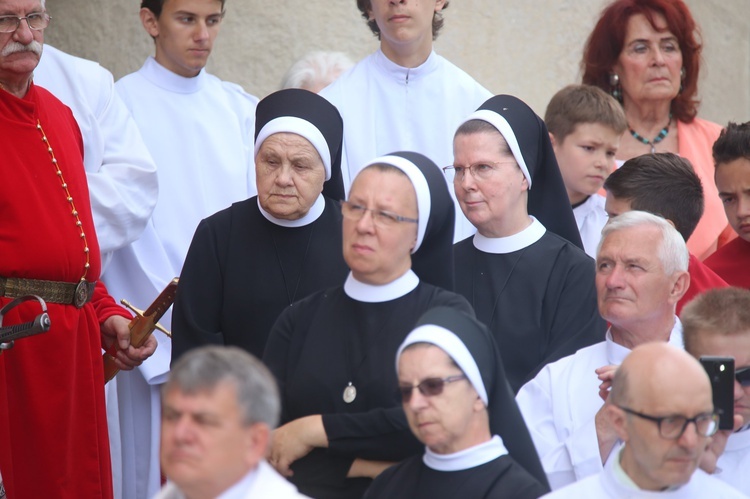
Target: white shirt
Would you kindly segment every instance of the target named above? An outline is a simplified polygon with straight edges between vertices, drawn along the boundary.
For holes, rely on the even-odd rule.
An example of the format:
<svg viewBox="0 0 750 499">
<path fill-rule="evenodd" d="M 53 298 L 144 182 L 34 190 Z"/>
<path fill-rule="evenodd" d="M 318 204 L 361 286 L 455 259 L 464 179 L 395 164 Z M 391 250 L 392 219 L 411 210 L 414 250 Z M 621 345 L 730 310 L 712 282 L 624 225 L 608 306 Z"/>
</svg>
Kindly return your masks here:
<svg viewBox="0 0 750 499">
<path fill-rule="evenodd" d="M 240 86 L 222 81 L 203 70 L 195 78 L 185 78 L 168 70 L 149 57 L 140 70 L 124 77 L 116 83 L 116 89 L 130 111 L 157 166 L 160 190 L 156 208 L 140 239 L 116 252 L 103 278 L 115 299 L 126 298 L 138 308 L 147 308 L 171 279 L 179 275 L 196 227 L 201 220 L 237 201 L 256 195 L 253 154 L 254 114 L 258 99 L 244 92 Z M 150 497 L 159 489 L 159 435 L 160 415 L 159 384 L 165 381 L 171 358 L 171 341 L 162 332 L 154 331 L 159 344 L 155 353 L 134 371 L 120 372 L 116 378 L 116 395 L 108 395 L 108 419 L 113 463 L 121 469 L 122 481 L 115 474 L 115 498 L 138 499 Z M 159 321 L 165 327 L 171 330 L 171 309 Z"/>
<path fill-rule="evenodd" d="M 578 499 L 585 498 L 608 499 L 645 499 L 649 498 L 662 499 L 739 499 L 748 497 L 726 484 L 698 469 L 693 474 L 688 483 L 675 489 L 663 491 L 648 491 L 639 489 L 635 483 L 631 480 L 620 466 L 620 452 L 608 460 L 604 470 L 583 480 L 547 494 L 543 498 L 558 499 Z"/>
<path fill-rule="evenodd" d="M 217 499 L 303 499 L 307 497 L 299 493 L 294 485 L 289 482 L 280 475 L 266 462 L 262 460 L 256 469 L 252 470 L 237 483 L 220 495 Z M 184 499 L 185 495 L 174 483 L 168 482 L 160 492 L 153 499 Z"/>
<path fill-rule="evenodd" d="M 631 350 L 614 342 L 608 330 L 605 341 L 589 346 L 544 367 L 535 378 L 524 385 L 518 393 L 516 399 L 540 457 L 544 469 L 553 490 L 601 471 L 602 465 L 595 425 L 595 416 L 604 403 L 599 394 L 599 380 L 594 369 L 609 365 L 620 365 Z M 681 324 L 677 316 L 669 339 L 669 343 L 682 349 L 683 345 Z"/>
<path fill-rule="evenodd" d="M 601 238 L 601 230 L 608 221 L 608 217 L 605 208 L 605 198 L 598 194 L 593 194 L 584 202 L 572 210 L 575 217 L 577 225 L 584 247 L 585 252 L 590 256 L 595 259 L 598 245 Z"/>
<path fill-rule="evenodd" d="M 104 269 L 113 251 L 130 243 L 140 236 L 157 202 L 158 190 L 156 167 L 128 110 L 115 91 L 112 74 L 97 63 L 69 55 L 49 45 L 45 45 L 39 64 L 34 72 L 34 83 L 48 90 L 71 109 L 82 133 L 84 148 L 84 162 L 90 194 L 92 211 Z"/>
<path fill-rule="evenodd" d="M 381 155 L 399 151 L 414 151 L 425 155 L 440 167 L 453 164 L 453 136 L 460 123 L 493 95 L 459 68 L 433 52 L 423 64 L 415 68 L 404 68 L 390 61 L 380 49 L 361 61 L 320 93 L 338 108 L 344 123 L 344 133 L 342 163 L 342 175 L 347 192 L 356 175 L 367 162 Z M 458 241 L 474 233 L 475 229 L 463 215 L 460 206 L 456 203 L 456 231 L 453 240 Z M 447 186 L 454 197 L 453 184 Z"/>
</svg>

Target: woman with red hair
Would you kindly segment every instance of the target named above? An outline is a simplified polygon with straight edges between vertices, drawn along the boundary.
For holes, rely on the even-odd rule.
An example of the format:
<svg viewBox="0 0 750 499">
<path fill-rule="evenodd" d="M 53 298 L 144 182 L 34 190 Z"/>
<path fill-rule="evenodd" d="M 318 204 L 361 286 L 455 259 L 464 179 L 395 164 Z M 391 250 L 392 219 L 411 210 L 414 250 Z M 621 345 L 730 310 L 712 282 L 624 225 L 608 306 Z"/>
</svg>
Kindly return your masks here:
<svg viewBox="0 0 750 499">
<path fill-rule="evenodd" d="M 617 156 L 619 165 L 628 159 L 647 153 L 668 152 L 676 153 L 690 161 L 703 184 L 705 204 L 704 214 L 687 244 L 691 253 L 703 260 L 731 237 L 731 232 L 713 181 L 713 165 L 711 149 L 721 130 L 721 126 L 696 117 L 699 101 L 696 97 L 702 47 L 699 30 L 688 8 L 682 0 L 616 0 L 604 9 L 585 46 L 582 64 L 583 83 L 597 86 L 611 93 L 623 106 L 630 131 L 624 134 Z"/>
</svg>

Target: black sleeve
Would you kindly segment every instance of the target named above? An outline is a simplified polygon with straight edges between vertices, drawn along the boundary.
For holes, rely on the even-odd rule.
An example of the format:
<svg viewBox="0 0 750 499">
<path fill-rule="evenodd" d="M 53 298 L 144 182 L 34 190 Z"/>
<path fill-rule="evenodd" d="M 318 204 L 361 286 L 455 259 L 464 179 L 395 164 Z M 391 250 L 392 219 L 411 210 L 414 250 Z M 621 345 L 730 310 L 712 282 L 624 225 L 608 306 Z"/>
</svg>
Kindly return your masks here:
<svg viewBox="0 0 750 499">
<path fill-rule="evenodd" d="M 360 413 L 323 414 L 323 422 L 329 442 L 329 450 L 337 454 L 375 460 L 397 461 L 420 452 L 424 447 L 411 432 L 402 407 L 398 405 L 385 408 L 379 408 Z M 442 306 L 452 307 L 473 317 L 474 313 L 472 307 L 464 297 L 452 292 L 430 286 L 431 290 L 430 299 L 426 306 L 420 307 L 425 312 L 431 308 Z M 393 386 L 394 394 L 397 387 Z"/>
<path fill-rule="evenodd" d="M 561 252 L 559 262 L 556 266 L 562 272 L 558 275 L 559 285 L 547 291 L 559 297 L 552 318 L 548 342 L 543 361 L 527 376 L 526 381 L 532 379 L 547 364 L 573 354 L 578 350 L 604 340 L 607 327 L 606 323 L 599 315 L 595 282 L 595 262 L 581 251 L 571 245 L 567 245 Z"/>
<path fill-rule="evenodd" d="M 223 266 L 220 260 L 220 251 L 215 231 L 210 218 L 201 222 L 197 228 L 187 254 L 180 277 L 172 318 L 172 364 L 176 361 L 180 356 L 191 349 L 205 345 L 224 345 L 224 340 L 221 330 L 221 309 L 223 301 Z"/>
</svg>

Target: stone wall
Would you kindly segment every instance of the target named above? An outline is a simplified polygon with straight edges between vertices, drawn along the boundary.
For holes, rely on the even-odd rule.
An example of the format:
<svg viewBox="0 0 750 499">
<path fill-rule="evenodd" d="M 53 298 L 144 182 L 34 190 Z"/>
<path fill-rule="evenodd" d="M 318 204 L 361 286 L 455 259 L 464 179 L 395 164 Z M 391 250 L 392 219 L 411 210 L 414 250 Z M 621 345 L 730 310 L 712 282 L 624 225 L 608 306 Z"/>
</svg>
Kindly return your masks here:
<svg viewBox="0 0 750 499">
<path fill-rule="evenodd" d="M 436 50 L 473 76 L 493 92 L 515 94 L 527 102 L 542 115 L 549 99 L 560 87 L 580 80 L 579 64 L 583 45 L 605 0 L 453 0 L 445 12 L 446 26 L 436 44 Z M 342 50 L 357 60 L 377 48 L 377 39 L 371 35 L 353 0 L 227 0 L 227 14 L 208 69 L 222 78 L 242 85 L 260 98 L 278 88 L 281 78 L 294 60 L 310 50 Z M 700 116 L 721 123 L 750 120 L 750 0 L 686 0 L 702 29 L 705 49 L 700 92 L 703 99 Z M 152 42 L 141 26 L 138 15 L 140 0 L 47 0 L 47 8 L 54 19 L 45 36 L 48 42 L 70 53 L 98 61 L 118 78 L 139 68 L 145 58 L 153 52 Z"/>
</svg>

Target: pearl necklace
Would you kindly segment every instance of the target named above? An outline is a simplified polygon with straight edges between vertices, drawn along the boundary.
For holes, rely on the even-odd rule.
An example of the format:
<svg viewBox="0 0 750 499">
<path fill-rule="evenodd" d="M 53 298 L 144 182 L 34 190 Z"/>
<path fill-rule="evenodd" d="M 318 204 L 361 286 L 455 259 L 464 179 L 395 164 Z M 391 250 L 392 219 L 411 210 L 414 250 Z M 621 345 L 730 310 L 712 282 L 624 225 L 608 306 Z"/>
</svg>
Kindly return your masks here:
<svg viewBox="0 0 750 499">
<path fill-rule="evenodd" d="M 59 165 L 53 150 L 39 120 L 37 120 L 36 128 L 41 132 L 41 140 L 45 143 L 57 176 L 59 178 L 67 200 L 71 208 L 71 213 L 75 221 L 76 226 L 80 232 L 80 237 L 83 243 L 85 258 L 84 272 L 80 280 L 84 282 L 90 265 L 90 253 L 85 233 L 82 226 L 82 222 L 79 216 L 79 213 L 75 206 L 74 201 Z"/>
<path fill-rule="evenodd" d="M 636 132 L 636 131 L 629 127 L 629 131 L 633 137 L 641 142 L 646 145 L 651 145 L 651 155 L 656 153 L 655 145 L 663 140 L 667 136 L 669 131 L 669 127 L 671 124 L 672 115 L 670 112 L 669 119 L 667 124 L 659 133 L 655 138 L 650 141 Z"/>
</svg>

